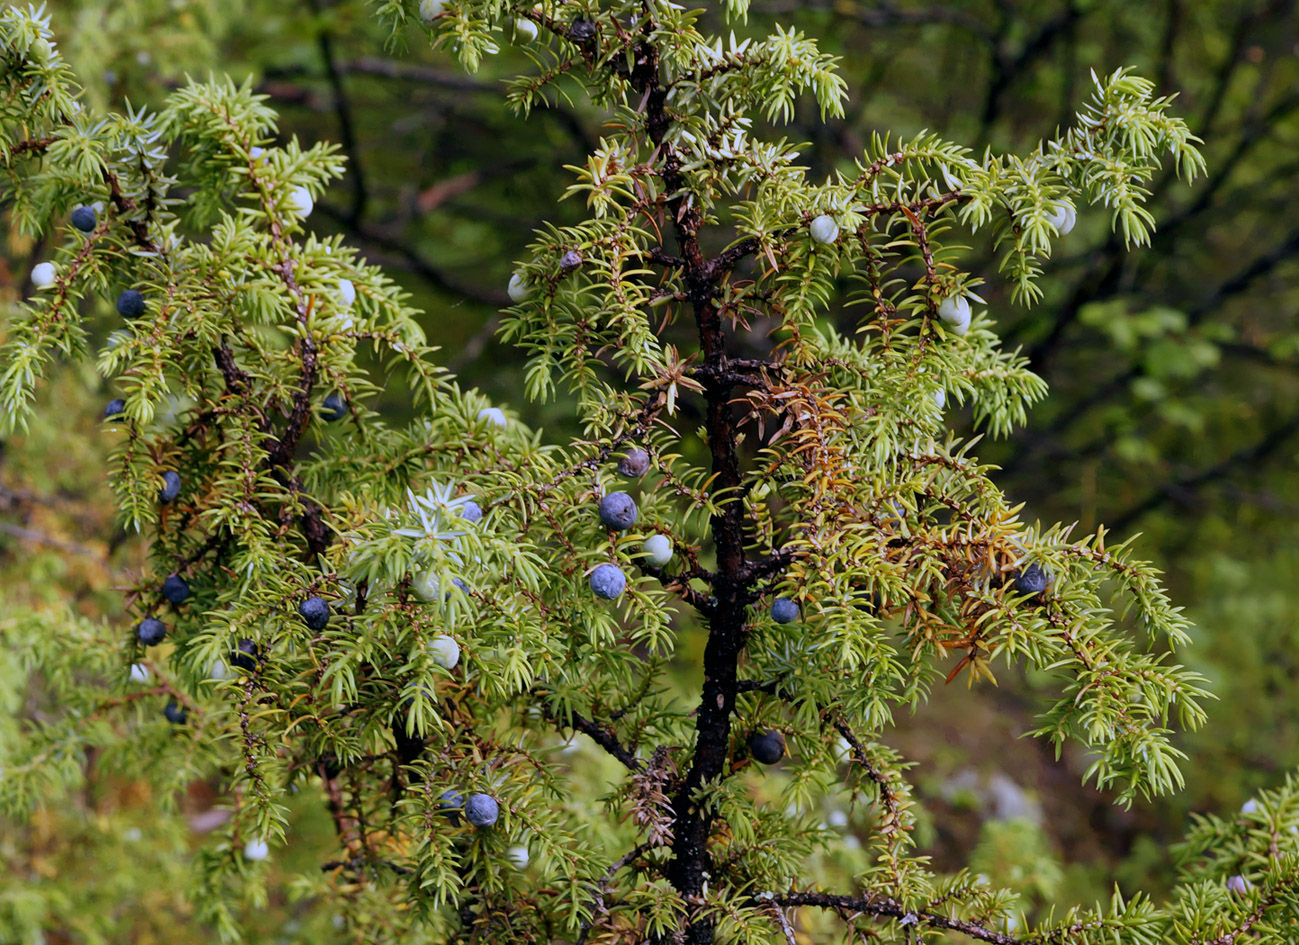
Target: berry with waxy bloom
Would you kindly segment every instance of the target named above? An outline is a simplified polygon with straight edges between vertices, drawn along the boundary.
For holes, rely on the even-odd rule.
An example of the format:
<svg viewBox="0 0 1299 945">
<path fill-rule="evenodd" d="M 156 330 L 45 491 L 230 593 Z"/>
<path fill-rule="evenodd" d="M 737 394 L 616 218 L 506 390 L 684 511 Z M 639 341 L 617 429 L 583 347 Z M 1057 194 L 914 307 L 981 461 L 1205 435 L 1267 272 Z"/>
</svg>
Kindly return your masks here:
<svg viewBox="0 0 1299 945">
<path fill-rule="evenodd" d="M 594 39 L 597 31 L 596 25 L 592 21 L 584 19 L 577 19 L 571 25 L 569 31 L 569 35 L 573 42 L 580 44 L 584 44 Z"/>
<path fill-rule="evenodd" d="M 642 543 L 642 552 L 650 565 L 654 567 L 663 567 L 669 563 L 673 556 L 673 544 L 667 536 L 657 534 L 649 537 Z"/>
<path fill-rule="evenodd" d="M 435 664 L 447 670 L 453 669 L 458 663 L 461 653 L 460 647 L 454 639 L 448 636 L 440 634 L 428 644 L 428 651 Z"/>
<path fill-rule="evenodd" d="M 351 280 L 344 278 L 340 278 L 338 285 L 339 298 L 344 307 L 350 308 L 355 301 L 356 295 L 355 287 Z"/>
<path fill-rule="evenodd" d="M 330 609 L 328 603 L 318 596 L 312 596 L 303 601 L 299 606 L 298 611 L 309 629 L 316 631 L 322 630 L 328 625 L 330 617 Z"/>
<path fill-rule="evenodd" d="M 798 603 L 788 598 L 781 597 L 773 601 L 770 612 L 773 620 L 779 624 L 788 624 L 799 619 L 800 611 Z"/>
<path fill-rule="evenodd" d="M 507 287 L 507 293 L 512 302 L 518 304 L 526 300 L 531 295 L 531 289 L 527 281 L 525 276 L 519 273 L 512 274 Z"/>
<path fill-rule="evenodd" d="M 243 852 L 244 858 L 250 861 L 263 861 L 267 859 L 269 855 L 269 847 L 265 840 L 259 839 L 254 839 L 247 842 L 244 847 Z"/>
<path fill-rule="evenodd" d="M 786 745 L 784 737 L 781 733 L 774 730 L 768 730 L 764 732 L 754 733 L 751 737 L 749 743 L 750 752 L 755 759 L 763 764 L 770 765 L 779 762 L 785 755 Z"/>
<path fill-rule="evenodd" d="M 180 494 L 182 483 L 181 478 L 175 470 L 167 470 L 162 473 L 163 486 L 159 489 L 158 498 L 161 503 L 169 503 L 175 500 Z"/>
<path fill-rule="evenodd" d="M 308 188 L 304 186 L 298 186 L 289 196 L 285 205 L 288 212 L 305 220 L 312 212 L 314 208 L 314 200 Z"/>
<path fill-rule="evenodd" d="M 191 592 L 189 586 L 185 580 L 177 574 L 172 574 L 165 579 L 161 587 L 162 596 L 168 601 L 175 605 L 181 604 L 189 597 Z"/>
<path fill-rule="evenodd" d="M 530 859 L 529 849 L 523 845 L 513 845 L 507 849 L 506 854 L 509 859 L 520 869 L 526 868 Z"/>
<path fill-rule="evenodd" d="M 422 21 L 427 25 L 431 25 L 435 19 L 443 13 L 445 4 L 443 0 L 421 0 L 419 7 L 419 14 Z"/>
<path fill-rule="evenodd" d="M 1241 875 L 1237 874 L 1229 877 L 1226 883 L 1227 889 L 1234 894 L 1242 896 L 1246 895 L 1252 890 L 1253 885 L 1248 879 Z"/>
<path fill-rule="evenodd" d="M 165 637 L 167 628 L 163 622 L 153 617 L 145 617 L 137 626 L 137 636 L 140 642 L 146 646 L 152 646 L 161 643 Z"/>
<path fill-rule="evenodd" d="M 471 824 L 480 828 L 492 826 L 497 822 L 499 815 L 499 804 L 495 799 L 488 795 L 480 793 L 474 793 L 468 798 L 464 806 L 464 815 Z"/>
<path fill-rule="evenodd" d="M 570 272 L 575 270 L 581 266 L 583 261 L 582 255 L 577 250 L 568 250 L 562 256 L 560 260 L 560 268 L 562 272 Z"/>
<path fill-rule="evenodd" d="M 528 43 L 536 39 L 538 32 L 538 28 L 535 23 L 525 18 L 519 17 L 515 17 L 512 22 L 514 41 L 517 43 Z"/>
<path fill-rule="evenodd" d="M 149 682 L 150 677 L 150 673 L 147 667 L 141 663 L 135 663 L 131 665 L 129 672 L 129 677 L 132 682 L 141 683 Z"/>
<path fill-rule="evenodd" d="M 164 709 L 164 715 L 169 722 L 175 725 L 184 725 L 187 720 L 187 711 L 175 701 L 173 700 L 168 702 Z"/>
<path fill-rule="evenodd" d="M 116 302 L 116 309 L 121 316 L 128 319 L 134 319 L 143 315 L 146 310 L 146 304 L 143 294 L 136 289 L 130 288 L 120 292 Z"/>
<path fill-rule="evenodd" d="M 943 299 L 939 304 L 937 310 L 939 317 L 954 334 L 963 335 L 968 331 L 971 319 L 971 306 L 968 298 L 963 295 L 953 295 Z"/>
<path fill-rule="evenodd" d="M 120 398 L 115 398 L 106 405 L 103 412 L 104 419 L 116 422 L 121 422 L 121 416 L 124 412 L 126 404 L 124 399 Z"/>
<path fill-rule="evenodd" d="M 639 448 L 635 448 L 628 451 L 620 461 L 617 468 L 620 475 L 629 478 L 639 478 L 647 472 L 650 466 L 650 456 L 646 450 Z"/>
<path fill-rule="evenodd" d="M 440 795 L 437 806 L 438 812 L 454 821 L 458 821 L 461 812 L 464 806 L 464 798 L 460 793 L 454 790 L 447 790 Z"/>
<path fill-rule="evenodd" d="M 1014 588 L 1017 592 L 1027 594 L 1040 594 L 1045 590 L 1049 582 L 1050 575 L 1047 571 L 1036 564 L 1031 564 L 1026 568 L 1015 573 Z"/>
<path fill-rule="evenodd" d="M 346 403 L 338 393 L 331 393 L 323 399 L 321 415 L 326 422 L 335 422 L 344 418 L 348 414 Z"/>
<path fill-rule="evenodd" d="M 1076 209 L 1068 203 L 1060 203 L 1047 216 L 1047 222 L 1056 229 L 1061 237 L 1070 234 L 1076 223 Z"/>
<path fill-rule="evenodd" d="M 614 492 L 608 494 L 601 499 L 599 506 L 599 515 L 601 523 L 610 529 L 620 531 L 628 529 L 637 522 L 638 512 L 635 502 L 630 495 L 624 492 Z"/>
<path fill-rule="evenodd" d="M 498 427 L 503 428 L 507 425 L 507 420 L 503 411 L 500 408 L 492 407 L 481 409 L 476 416 L 479 420 Z"/>
<path fill-rule="evenodd" d="M 840 231 L 837 223 L 833 217 L 827 214 L 822 214 L 813 219 L 809 228 L 811 239 L 820 244 L 830 244 L 836 242 Z"/>
<path fill-rule="evenodd" d="M 236 648 L 230 653 L 229 662 L 237 668 L 249 672 L 253 671 L 256 667 L 260 652 L 258 645 L 250 639 L 242 638 L 237 642 Z"/>
<path fill-rule="evenodd" d="M 94 209 L 88 206 L 79 206 L 72 211 L 70 219 L 72 226 L 81 232 L 88 233 L 94 230 L 97 224 L 97 215 Z"/>
<path fill-rule="evenodd" d="M 476 502 L 470 499 L 465 501 L 460 507 L 460 513 L 463 519 L 471 523 L 475 523 L 481 520 L 484 514 L 480 505 Z"/>
<path fill-rule="evenodd" d="M 610 600 L 615 599 L 623 593 L 626 585 L 626 578 L 622 571 L 615 565 L 606 563 L 600 565 L 591 572 L 589 579 L 589 585 L 592 591 L 597 597 Z"/>
<path fill-rule="evenodd" d="M 53 263 L 47 262 L 43 262 L 34 266 L 31 272 L 30 277 L 32 284 L 35 289 L 42 289 L 51 285 L 56 281 L 56 269 Z"/>
</svg>

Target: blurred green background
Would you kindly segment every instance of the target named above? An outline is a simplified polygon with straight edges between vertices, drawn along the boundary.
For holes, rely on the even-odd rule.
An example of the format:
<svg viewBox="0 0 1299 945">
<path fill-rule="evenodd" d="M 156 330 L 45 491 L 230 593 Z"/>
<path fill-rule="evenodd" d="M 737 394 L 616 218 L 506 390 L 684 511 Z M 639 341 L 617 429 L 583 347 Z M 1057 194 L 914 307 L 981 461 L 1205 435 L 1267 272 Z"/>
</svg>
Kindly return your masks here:
<svg viewBox="0 0 1299 945">
<path fill-rule="evenodd" d="M 797 26 L 839 56 L 852 93 L 847 118 L 823 126 L 810 108 L 779 133 L 799 142 L 814 177 L 844 166 L 876 132 L 907 136 L 925 128 L 974 148 L 1027 150 L 1068 120 L 1090 91 L 1091 75 L 1129 64 L 1156 81 L 1205 142 L 1210 175 L 1191 189 L 1157 182 L 1149 204 L 1160 226 L 1151 246 L 1127 253 L 1101 210 L 1086 210 L 1047 268 L 1045 302 L 1030 310 L 1012 307 L 985 246 L 972 248 L 969 269 L 990 279 L 984 295 L 1009 347 L 1021 347 L 1052 388 L 1023 431 L 979 448 L 1009 494 L 1027 502 L 1026 518 L 1111 526 L 1120 539 L 1140 530 L 1142 556 L 1160 563 L 1196 625 L 1196 646 L 1179 657 L 1209 677 L 1218 696 L 1206 729 L 1178 742 L 1190 759 L 1184 793 L 1126 811 L 1080 782 L 1088 758 L 1027 739 L 1043 681 L 1002 670 L 999 688 L 947 686 L 885 740 L 918 763 L 913 772 L 928 813 L 921 843 L 943 869 L 968 863 L 1040 900 L 1091 901 L 1118 886 L 1160 894 L 1173 875 L 1172 844 L 1195 811 L 1230 810 L 1299 765 L 1299 698 L 1291 694 L 1299 661 L 1299 475 L 1299 10 L 1294 2 L 1027 0 L 874 3 L 849 0 L 757 0 L 741 35 Z M 250 81 L 281 111 L 283 137 L 338 141 L 350 158 L 350 174 L 317 205 L 315 229 L 340 233 L 400 280 L 425 312 L 424 325 L 444 364 L 559 440 L 574 432 L 569 403 L 520 403 L 521 361 L 492 337 L 510 269 L 542 220 L 575 221 L 581 205 L 555 202 L 600 134 L 603 116 L 575 98 L 521 120 L 505 108 L 502 78 L 537 68 L 521 49 L 508 47 L 469 77 L 412 26 L 404 50 L 384 49 L 385 32 L 359 0 L 57 0 L 48 4 L 61 45 L 97 105 L 150 105 L 185 76 L 219 72 Z M 87 365 L 72 365 L 46 390 L 43 424 L 0 451 L 0 599 L 14 603 L 71 598 L 88 615 L 114 614 L 120 576 L 143 562 L 143 549 L 113 532 L 95 427 L 105 390 Z M 198 786 L 180 810 L 189 820 L 155 820 L 154 800 L 118 783 L 20 832 L 0 829 L 0 920 L 16 924 L 51 911 L 114 907 L 131 942 L 159 939 L 186 914 L 172 881 L 211 801 Z M 273 939 L 306 940 L 329 933 L 328 916 L 305 917 L 282 889 L 248 921 Z M 89 842 L 102 846 L 101 867 L 148 862 L 161 887 L 150 892 L 71 880 Z M 0 277 L 4 305 L 16 302 L 39 245 L 7 228 Z M 93 941 L 96 933 L 60 920 L 60 941 Z M 131 829 L 151 831 L 132 847 L 104 839 Z M 399 416 L 408 408 L 395 387 L 381 407 Z M 952 428 L 968 433 L 968 417 L 953 409 Z M 70 890 L 53 905 L 50 888 Z"/>
</svg>

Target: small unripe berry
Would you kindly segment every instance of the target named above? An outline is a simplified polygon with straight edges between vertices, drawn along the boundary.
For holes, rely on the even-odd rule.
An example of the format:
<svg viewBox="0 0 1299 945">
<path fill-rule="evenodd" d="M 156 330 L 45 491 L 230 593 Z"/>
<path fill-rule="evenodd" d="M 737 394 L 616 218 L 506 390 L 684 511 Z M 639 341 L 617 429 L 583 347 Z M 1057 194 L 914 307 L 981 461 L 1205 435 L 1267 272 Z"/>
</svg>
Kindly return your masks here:
<svg viewBox="0 0 1299 945">
<path fill-rule="evenodd" d="M 88 206 L 79 206 L 73 210 L 70 219 L 72 226 L 83 233 L 88 233 L 94 230 L 97 224 L 97 215 L 94 209 Z"/>
<path fill-rule="evenodd" d="M 461 652 L 460 648 L 456 641 L 447 635 L 438 635 L 428 645 L 428 651 L 435 664 L 447 670 L 453 669 L 458 663 Z"/>
<path fill-rule="evenodd" d="M 478 793 L 471 795 L 465 803 L 464 812 L 466 819 L 473 825 L 481 828 L 491 826 L 496 823 L 499 816 L 499 806 L 497 801 L 489 795 Z"/>
<path fill-rule="evenodd" d="M 599 515 L 601 523 L 607 528 L 619 531 L 625 530 L 634 525 L 638 517 L 638 510 L 634 501 L 631 496 L 624 492 L 612 492 L 603 497 L 599 505 Z"/>
<path fill-rule="evenodd" d="M 164 709 L 164 715 L 169 722 L 175 725 L 184 725 L 187 720 L 187 713 L 185 709 L 173 700 L 168 702 Z"/>
<path fill-rule="evenodd" d="M 1226 883 L 1227 889 L 1231 892 L 1237 895 L 1243 896 L 1249 893 L 1253 888 L 1252 884 L 1248 879 L 1241 875 L 1237 874 L 1229 877 Z"/>
<path fill-rule="evenodd" d="M 600 565 L 591 572 L 589 579 L 589 585 L 592 591 L 597 597 L 610 600 L 615 599 L 623 593 L 626 585 L 626 579 L 622 571 L 614 565 L 605 563 Z"/>
<path fill-rule="evenodd" d="M 531 295 L 531 289 L 523 275 L 519 273 L 512 274 L 507 287 L 507 293 L 512 302 L 519 304 L 526 300 Z"/>
<path fill-rule="evenodd" d="M 172 574 L 165 579 L 161 588 L 162 596 L 172 604 L 178 605 L 184 602 L 190 595 L 190 588 L 186 581 L 177 574 Z"/>
<path fill-rule="evenodd" d="M 41 289 L 53 284 L 56 280 L 56 270 L 54 264 L 47 262 L 42 262 L 33 267 L 30 278 L 34 288 Z"/>
<path fill-rule="evenodd" d="M 182 484 L 180 475 L 175 470 L 165 470 L 162 475 L 163 484 L 159 491 L 158 496 L 160 502 L 165 504 L 175 500 L 180 494 Z"/>
<path fill-rule="evenodd" d="M 784 757 L 786 746 L 784 736 L 779 732 L 772 730 L 753 734 L 750 739 L 749 746 L 751 754 L 755 760 L 767 765 L 775 764 Z"/>
<path fill-rule="evenodd" d="M 777 624 L 788 624 L 799 619 L 800 611 L 798 603 L 788 598 L 781 597 L 776 599 L 771 606 L 770 616 Z"/>
<path fill-rule="evenodd" d="M 1014 588 L 1017 592 L 1027 594 L 1039 594 L 1045 590 L 1049 581 L 1049 573 L 1036 564 L 1031 564 L 1021 571 L 1016 572 L 1014 582 Z"/>
<path fill-rule="evenodd" d="M 1258 809 L 1258 804 L 1256 800 L 1251 798 L 1249 799 L 1242 805 L 1240 810 L 1242 814 L 1250 814 L 1255 813 Z"/>
<path fill-rule="evenodd" d="M 509 859 L 520 869 L 526 868 L 530 860 L 530 856 L 528 848 L 522 845 L 513 845 L 507 849 L 506 854 Z"/>
<path fill-rule="evenodd" d="M 308 188 L 301 185 L 291 192 L 285 204 L 287 211 L 305 220 L 312 212 L 314 208 L 314 200 Z"/>
<path fill-rule="evenodd" d="M 538 27 L 531 21 L 525 18 L 517 17 L 512 22 L 514 39 L 515 43 L 528 43 L 536 39 L 538 32 Z"/>
<path fill-rule="evenodd" d="M 422 21 L 427 25 L 431 25 L 435 19 L 443 13 L 444 9 L 444 0 L 421 0 L 419 7 L 419 14 Z"/>
<path fill-rule="evenodd" d="M 350 308 L 355 301 L 356 295 L 355 286 L 349 279 L 341 278 L 338 284 L 339 299 L 344 307 Z"/>
<path fill-rule="evenodd" d="M 253 839 L 246 843 L 243 851 L 243 855 L 246 860 L 253 861 L 263 861 L 267 859 L 269 855 L 269 848 L 267 843 L 261 839 Z"/>
<path fill-rule="evenodd" d="M 583 261 L 582 255 L 577 250 L 568 250 L 562 256 L 560 260 L 560 268 L 562 272 L 570 272 L 575 270 L 581 266 Z"/>
<path fill-rule="evenodd" d="M 137 626 L 137 636 L 140 642 L 146 646 L 152 646 L 161 643 L 166 634 L 166 625 L 155 617 L 145 617 Z"/>
<path fill-rule="evenodd" d="M 119 398 L 115 398 L 106 405 L 103 412 L 104 419 L 116 422 L 121 422 L 121 416 L 124 412 L 126 404 L 124 399 Z"/>
<path fill-rule="evenodd" d="M 1074 227 L 1076 222 L 1076 209 L 1068 203 L 1060 203 L 1047 216 L 1047 222 L 1056 229 L 1061 237 L 1068 235 Z"/>
<path fill-rule="evenodd" d="M 943 410 L 945 407 L 947 398 L 944 390 L 938 389 L 933 392 L 931 396 L 934 403 L 939 410 Z"/>
<path fill-rule="evenodd" d="M 968 329 L 971 319 L 971 309 L 969 299 L 962 295 L 953 295 L 944 299 L 939 303 L 937 311 L 940 318 L 949 328 L 952 332 L 958 335 L 964 335 Z"/>
<path fill-rule="evenodd" d="M 309 629 L 316 631 L 322 630 L 328 625 L 330 618 L 330 609 L 328 604 L 321 598 L 317 596 L 306 598 L 299 606 L 298 611 Z"/>
<path fill-rule="evenodd" d="M 150 673 L 148 669 L 144 664 L 139 663 L 135 663 L 131 665 L 129 672 L 129 677 L 132 682 L 141 683 L 149 682 L 150 677 Z"/>
<path fill-rule="evenodd" d="M 503 428 L 507 425 L 507 420 L 505 414 L 501 409 L 494 407 L 480 409 L 477 415 L 478 419 L 492 425 Z"/>
<path fill-rule="evenodd" d="M 668 564 L 673 556 L 673 544 L 667 536 L 657 534 L 649 537 L 642 543 L 642 552 L 650 565 L 654 567 L 662 567 Z"/>
<path fill-rule="evenodd" d="M 471 499 L 465 501 L 460 507 L 460 513 L 462 518 L 471 523 L 475 523 L 481 520 L 484 514 L 480 505 Z"/>
<path fill-rule="evenodd" d="M 119 294 L 116 303 L 116 309 L 122 317 L 130 319 L 138 318 L 144 314 L 146 309 L 145 299 L 141 292 L 135 289 L 126 289 Z"/>
<path fill-rule="evenodd" d="M 336 393 L 332 393 L 323 398 L 321 414 L 323 419 L 327 422 L 336 422 L 346 417 L 348 412 L 346 404 L 342 397 Z"/>
<path fill-rule="evenodd" d="M 229 661 L 232 665 L 247 672 L 252 672 L 256 667 L 260 653 L 258 645 L 250 639 L 244 638 L 237 642 L 235 650 L 231 651 Z"/>
<path fill-rule="evenodd" d="M 811 238 L 819 244 L 830 244 L 835 242 L 839 235 L 839 226 L 831 215 L 822 214 L 813 219 L 809 227 Z"/>
<path fill-rule="evenodd" d="M 647 472 L 650 466 L 650 456 L 645 449 L 635 448 L 628 451 L 620 461 L 617 468 L 620 475 L 629 478 L 639 478 Z"/>
<path fill-rule="evenodd" d="M 225 660 L 221 659 L 216 659 L 210 665 L 208 669 L 208 677 L 213 680 L 218 681 L 224 681 L 233 678 L 234 674 Z"/>
</svg>

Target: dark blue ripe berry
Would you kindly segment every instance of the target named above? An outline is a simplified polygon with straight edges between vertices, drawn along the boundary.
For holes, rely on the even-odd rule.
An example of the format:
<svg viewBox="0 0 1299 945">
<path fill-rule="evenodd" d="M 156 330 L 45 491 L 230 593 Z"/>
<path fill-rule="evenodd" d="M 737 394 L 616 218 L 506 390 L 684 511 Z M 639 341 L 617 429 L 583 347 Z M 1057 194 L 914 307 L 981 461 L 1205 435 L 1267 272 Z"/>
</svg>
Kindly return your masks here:
<svg viewBox="0 0 1299 945">
<path fill-rule="evenodd" d="M 1049 573 L 1036 564 L 1031 564 L 1021 571 L 1016 572 L 1014 580 L 1014 587 L 1017 592 L 1027 594 L 1041 594 L 1046 588 L 1050 577 Z"/>
<path fill-rule="evenodd" d="M 322 417 L 328 422 L 335 422 L 346 417 L 348 412 L 346 404 L 340 395 L 336 393 L 331 393 L 325 397 L 322 406 Z"/>
<path fill-rule="evenodd" d="M 103 412 L 104 419 L 116 422 L 121 422 L 121 416 L 124 412 L 126 404 L 124 399 L 120 398 L 115 398 L 106 405 Z"/>
<path fill-rule="evenodd" d="M 480 505 L 476 502 L 472 500 L 466 500 L 461 507 L 460 513 L 463 519 L 471 523 L 475 523 L 481 520 L 484 514 Z"/>
<path fill-rule="evenodd" d="M 628 529 L 638 520 L 638 510 L 634 501 L 631 496 L 624 492 L 613 492 L 603 497 L 599 505 L 599 514 L 601 522 L 608 528 L 620 531 Z"/>
<path fill-rule="evenodd" d="M 796 621 L 800 614 L 799 605 L 793 600 L 784 597 L 775 599 L 771 608 L 771 617 L 777 624 L 786 624 Z"/>
<path fill-rule="evenodd" d="M 461 794 L 454 790 L 447 790 L 440 795 L 437 806 L 438 812 L 454 821 L 458 821 L 460 813 L 464 806 L 464 800 Z"/>
<path fill-rule="evenodd" d="M 97 215 L 93 208 L 86 206 L 79 206 L 72 211 L 70 220 L 73 226 L 78 230 L 84 233 L 88 233 L 94 230 L 97 223 Z"/>
<path fill-rule="evenodd" d="M 782 734 L 772 729 L 752 735 L 749 743 L 750 751 L 755 760 L 767 765 L 775 764 L 783 758 L 785 753 L 785 740 Z"/>
<path fill-rule="evenodd" d="M 330 617 L 330 609 L 328 604 L 319 597 L 314 596 L 307 599 L 300 604 L 298 610 L 310 630 L 318 631 L 324 629 L 328 624 Z"/>
<path fill-rule="evenodd" d="M 327 780 L 334 780 L 341 774 L 343 767 L 336 755 L 329 753 L 320 757 L 318 761 L 318 769 L 323 777 Z"/>
<path fill-rule="evenodd" d="M 175 725 L 184 725 L 187 720 L 187 711 L 174 700 L 169 702 L 164 709 L 164 715 L 168 721 Z"/>
<path fill-rule="evenodd" d="M 172 574 L 165 579 L 161 588 L 162 596 L 172 604 L 178 605 L 187 600 L 191 593 L 188 583 L 177 574 Z"/>
<path fill-rule="evenodd" d="M 117 310 L 124 318 L 133 319 L 143 315 L 146 307 L 145 300 L 141 292 L 134 289 L 127 289 L 120 294 L 116 303 Z"/>
<path fill-rule="evenodd" d="M 140 642 L 146 646 L 152 646 L 161 643 L 165 636 L 167 628 L 163 622 L 153 617 L 147 617 L 137 625 L 137 635 Z"/>
<path fill-rule="evenodd" d="M 247 638 L 239 639 L 234 650 L 230 652 L 229 662 L 236 667 L 247 672 L 255 670 L 259 653 L 259 648 L 255 642 Z"/>
<path fill-rule="evenodd" d="M 466 802 L 464 808 L 465 817 L 473 825 L 479 827 L 489 827 L 496 823 L 499 815 L 499 806 L 497 801 L 489 795 L 478 793 L 471 795 Z"/>
<path fill-rule="evenodd" d="M 168 503 L 175 500 L 181 492 L 181 478 L 177 472 L 173 470 L 167 470 L 162 474 L 163 484 L 158 493 L 158 498 L 161 503 Z"/>
</svg>

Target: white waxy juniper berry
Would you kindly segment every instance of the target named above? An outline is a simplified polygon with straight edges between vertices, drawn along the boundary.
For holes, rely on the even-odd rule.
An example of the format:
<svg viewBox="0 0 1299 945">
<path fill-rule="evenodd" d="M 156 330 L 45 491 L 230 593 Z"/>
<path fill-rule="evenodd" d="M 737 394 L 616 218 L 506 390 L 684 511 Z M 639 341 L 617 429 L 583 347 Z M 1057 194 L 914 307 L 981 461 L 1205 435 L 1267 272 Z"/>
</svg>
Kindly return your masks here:
<svg viewBox="0 0 1299 945">
<path fill-rule="evenodd" d="M 258 862 L 266 860 L 269 856 L 269 844 L 263 839 L 256 838 L 247 841 L 243 849 L 243 858 L 249 861 Z"/>
<path fill-rule="evenodd" d="M 145 683 L 149 681 L 151 677 L 149 670 L 144 664 L 138 663 L 133 663 L 130 668 L 129 673 L 129 677 L 132 682 L 139 683 Z"/>
<path fill-rule="evenodd" d="M 766 765 L 776 764 L 785 756 L 786 744 L 783 734 L 772 729 L 752 734 L 749 743 L 750 753 L 756 760 Z"/>
<path fill-rule="evenodd" d="M 163 622 L 153 617 L 145 617 L 137 626 L 137 637 L 144 646 L 153 646 L 162 642 L 166 635 L 167 629 Z"/>
<path fill-rule="evenodd" d="M 350 279 L 344 278 L 340 278 L 338 285 L 338 293 L 341 304 L 345 308 L 349 308 L 354 304 L 356 297 L 356 292 L 354 284 Z"/>
<path fill-rule="evenodd" d="M 650 454 L 642 448 L 634 448 L 627 451 L 625 455 L 620 459 L 617 469 L 619 474 L 627 478 L 640 478 L 650 469 Z"/>
<path fill-rule="evenodd" d="M 445 4 L 444 0 L 421 0 L 418 9 L 419 15 L 422 21 L 427 25 L 431 25 L 437 18 L 443 14 L 445 8 Z"/>
<path fill-rule="evenodd" d="M 1256 800 L 1252 798 L 1249 798 L 1243 803 L 1240 809 L 1240 813 L 1247 815 L 1252 814 L 1258 811 L 1259 806 Z"/>
<path fill-rule="evenodd" d="M 235 674 L 231 669 L 229 664 L 223 659 L 218 658 L 213 660 L 208 666 L 207 677 L 211 680 L 220 682 L 235 678 Z"/>
<path fill-rule="evenodd" d="M 503 428 L 507 426 L 507 419 L 505 414 L 500 408 L 492 407 L 480 409 L 477 415 L 479 420 L 496 427 Z"/>
<path fill-rule="evenodd" d="M 519 273 L 515 273 L 510 276 L 507 288 L 507 292 L 508 296 L 512 302 L 519 304 L 527 300 L 531 294 L 531 289 L 525 276 Z"/>
<path fill-rule="evenodd" d="M 298 607 L 298 611 L 309 629 L 317 631 L 324 629 L 329 623 L 331 612 L 328 603 L 318 596 L 312 596 L 303 601 Z"/>
<path fill-rule="evenodd" d="M 591 573 L 588 580 L 589 585 L 593 593 L 598 597 L 609 600 L 618 598 L 623 592 L 626 586 L 626 578 L 622 571 L 615 565 L 606 563 L 598 566 Z"/>
<path fill-rule="evenodd" d="M 809 227 L 809 233 L 814 242 L 821 244 L 832 244 L 837 240 L 840 232 L 838 224 L 833 217 L 827 214 L 822 214 L 813 219 Z"/>
<path fill-rule="evenodd" d="M 964 335 L 969 327 L 972 316 L 970 301 L 965 295 L 952 295 L 943 299 L 939 304 L 937 310 L 939 317 L 955 334 Z"/>
<path fill-rule="evenodd" d="M 314 208 L 314 199 L 309 189 L 304 186 L 297 186 L 288 196 L 285 203 L 285 208 L 287 212 L 303 220 L 310 216 Z"/>
<path fill-rule="evenodd" d="M 434 663 L 444 669 L 450 670 L 455 668 L 459 661 L 461 653 L 460 647 L 454 639 L 445 635 L 438 635 L 428 645 L 428 651 Z"/>
<path fill-rule="evenodd" d="M 672 542 L 667 536 L 656 534 L 645 539 L 641 546 L 641 550 L 649 565 L 659 568 L 666 566 L 672 559 L 674 551 Z"/>
<path fill-rule="evenodd" d="M 520 44 L 526 44 L 535 40 L 538 35 L 538 26 L 526 17 L 514 17 L 511 22 L 514 42 Z"/>
<path fill-rule="evenodd" d="M 175 605 L 183 604 L 189 597 L 191 592 L 188 584 L 179 574 L 172 574 L 165 579 L 161 587 L 161 594 L 167 601 Z"/>
<path fill-rule="evenodd" d="M 1060 203 L 1047 216 L 1047 221 L 1062 237 L 1068 235 L 1074 227 L 1076 222 L 1076 210 L 1070 203 Z"/>
<path fill-rule="evenodd" d="M 30 280 L 34 288 L 39 290 L 54 284 L 57 277 L 57 272 L 53 263 L 43 262 L 34 266 L 31 271 Z"/>
<path fill-rule="evenodd" d="M 775 599 L 771 605 L 770 612 L 772 620 L 778 624 L 788 624 L 796 621 L 800 618 L 801 610 L 799 604 L 792 599 L 781 597 Z"/>
<path fill-rule="evenodd" d="M 931 396 L 933 402 L 940 411 L 946 408 L 947 396 L 945 390 L 939 389 L 933 392 Z"/>
<path fill-rule="evenodd" d="M 497 822 L 499 815 L 499 805 L 496 799 L 487 794 L 475 793 L 469 796 L 464 805 L 464 816 L 467 821 L 477 827 L 481 828 L 490 827 Z"/>
<path fill-rule="evenodd" d="M 517 868 L 522 869 L 526 868 L 530 861 L 530 853 L 528 847 L 520 844 L 509 846 L 506 851 L 506 855 Z"/>
<path fill-rule="evenodd" d="M 1249 894 L 1253 890 L 1253 885 L 1247 878 L 1242 875 L 1237 874 L 1229 877 L 1226 882 L 1226 887 L 1230 892 L 1239 896 L 1244 896 Z"/>
<path fill-rule="evenodd" d="M 601 500 L 598 507 L 599 517 L 602 524 L 611 530 L 622 531 L 627 529 L 636 523 L 639 514 L 637 506 L 633 498 L 627 493 L 619 491 L 607 494 Z"/>
<path fill-rule="evenodd" d="M 77 206 L 70 215 L 70 223 L 74 228 L 83 233 L 91 233 L 98 223 L 96 211 L 90 206 Z"/>
</svg>

